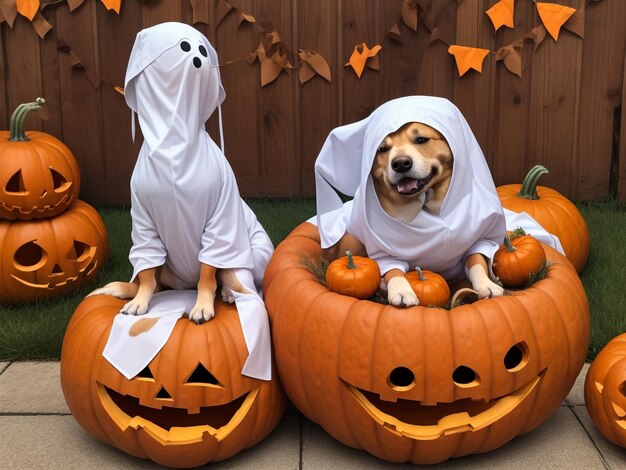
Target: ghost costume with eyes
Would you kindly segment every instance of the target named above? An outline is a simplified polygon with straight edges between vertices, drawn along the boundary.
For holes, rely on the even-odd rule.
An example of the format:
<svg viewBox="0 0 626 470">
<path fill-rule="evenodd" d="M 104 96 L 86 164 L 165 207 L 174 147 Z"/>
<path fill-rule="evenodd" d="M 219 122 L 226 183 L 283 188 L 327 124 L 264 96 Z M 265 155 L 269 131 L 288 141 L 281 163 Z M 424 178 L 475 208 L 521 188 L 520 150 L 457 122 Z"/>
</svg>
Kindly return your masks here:
<svg viewBox="0 0 626 470">
<path fill-rule="evenodd" d="M 271 242 L 253 213 L 240 197 L 233 172 L 223 153 L 205 130 L 205 123 L 226 97 L 221 82 L 216 52 L 203 34 L 189 25 L 178 23 L 163 23 L 138 32 L 130 57 L 125 80 L 125 98 L 132 111 L 137 114 L 144 139 L 131 179 L 132 246 L 129 257 L 134 269 L 132 279 L 141 271 L 164 265 L 168 267 L 167 286 L 176 289 L 197 289 L 201 263 L 218 268 L 234 268 L 241 283 L 251 294 L 233 293 L 239 314 L 249 354 L 242 374 L 266 380 L 271 379 L 270 362 L 271 347 L 267 314 L 260 293 L 263 274 L 273 250 Z M 186 293 L 181 303 L 185 308 L 174 308 L 178 316 L 192 308 L 187 305 L 189 297 Z M 146 346 L 144 355 L 148 361 L 157 353 Z M 168 303 L 176 305 L 176 296 L 168 293 Z M 125 372 L 132 374 L 141 365 L 135 364 Z M 155 294 L 151 303 L 159 304 L 159 294 Z M 124 355 L 121 347 L 116 362 Z"/>
<path fill-rule="evenodd" d="M 488 167 L 478 143 L 465 119 L 455 105 L 443 98 L 424 96 L 409 96 L 386 102 L 361 121 L 334 129 L 328 137 L 315 163 L 317 216 L 309 221 L 318 225 L 323 249 L 332 246 L 347 232 L 363 243 L 369 256 L 377 261 L 383 274 L 394 268 L 406 272 L 416 266 L 438 272 L 448 280 L 455 280 L 463 276 L 465 258 L 472 253 L 480 253 L 490 260 L 503 241 L 506 228 L 505 214 L 500 202 Z M 439 214 L 430 213 L 424 206 L 412 222 L 407 223 L 391 217 L 382 208 L 376 194 L 370 173 L 378 147 L 385 137 L 409 122 L 421 122 L 439 131 L 449 144 L 454 160 L 451 182 Z M 337 191 L 354 198 L 344 205 Z M 428 192 L 419 196 L 423 203 L 430 196 Z"/>
</svg>

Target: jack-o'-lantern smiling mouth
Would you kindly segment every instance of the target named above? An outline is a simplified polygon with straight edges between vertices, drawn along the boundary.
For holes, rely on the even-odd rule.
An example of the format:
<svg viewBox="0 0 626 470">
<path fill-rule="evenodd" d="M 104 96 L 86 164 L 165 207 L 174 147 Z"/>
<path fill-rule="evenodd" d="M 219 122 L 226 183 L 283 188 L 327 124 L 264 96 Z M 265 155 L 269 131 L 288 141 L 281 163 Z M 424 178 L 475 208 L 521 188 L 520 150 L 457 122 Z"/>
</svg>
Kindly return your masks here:
<svg viewBox="0 0 626 470">
<path fill-rule="evenodd" d="M 136 430 L 142 429 L 154 439 L 163 444 L 187 444 L 195 442 L 201 442 L 206 434 L 213 436 L 216 440 L 221 441 L 237 428 L 255 402 L 259 391 L 259 387 L 226 404 L 214 406 L 201 406 L 198 413 L 189 413 L 188 409 L 172 407 L 164 405 L 159 409 L 141 405 L 138 398 L 116 392 L 97 382 L 97 393 L 104 408 L 108 414 L 120 428 L 123 432 L 129 427 Z"/>
<path fill-rule="evenodd" d="M 95 272 L 98 267 L 98 260 L 93 260 L 86 268 L 81 270 L 78 275 L 64 278 L 59 282 L 51 281 L 45 284 L 33 283 L 25 280 L 11 273 L 11 277 L 20 283 L 31 288 L 48 289 L 52 289 L 64 286 L 76 282 L 82 277 L 89 277 Z M 51 274 L 50 277 L 55 276 L 55 274 Z M 57 275 L 62 278 L 62 274 Z"/>
<path fill-rule="evenodd" d="M 488 401 L 467 398 L 448 403 L 438 403 L 434 406 L 423 405 L 418 401 L 399 399 L 395 402 L 383 401 L 377 394 L 363 390 L 343 382 L 351 394 L 370 416 L 377 422 L 391 432 L 417 440 L 433 440 L 445 435 L 469 431 L 477 431 L 490 425 L 511 412 L 530 395 L 545 375 L 545 368 L 541 373 L 523 386 L 507 395 Z"/>
<path fill-rule="evenodd" d="M 69 206 L 72 198 L 72 196 L 68 194 L 64 194 L 61 199 L 53 204 L 47 204 L 39 206 L 33 206 L 26 209 L 20 206 L 13 204 L 9 205 L 4 202 L 0 202 L 3 208 L 9 212 L 18 212 L 22 215 L 29 215 L 35 213 L 43 213 L 48 212 L 62 205 L 66 205 Z"/>
</svg>

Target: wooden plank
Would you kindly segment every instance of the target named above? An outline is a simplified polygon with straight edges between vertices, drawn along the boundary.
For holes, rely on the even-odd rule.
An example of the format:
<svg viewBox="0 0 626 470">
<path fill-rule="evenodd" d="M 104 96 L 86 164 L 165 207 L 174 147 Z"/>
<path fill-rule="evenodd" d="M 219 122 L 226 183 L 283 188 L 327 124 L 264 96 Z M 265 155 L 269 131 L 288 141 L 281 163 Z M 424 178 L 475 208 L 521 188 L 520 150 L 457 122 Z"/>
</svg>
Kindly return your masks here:
<svg viewBox="0 0 626 470">
<path fill-rule="evenodd" d="M 495 97 L 496 101 L 494 119 L 490 120 L 495 129 L 494 154 L 492 172 L 496 185 L 515 183 L 520 183 L 530 168 L 535 163 L 534 158 L 527 150 L 527 133 L 530 117 L 529 110 L 531 78 L 531 65 L 534 46 L 532 42 L 526 41 L 523 46 L 522 53 L 522 74 L 521 78 L 507 70 L 503 62 L 499 62 L 496 67 L 497 83 Z M 530 2 L 522 2 L 516 5 L 515 16 L 515 29 L 501 27 L 496 34 L 496 49 L 510 44 L 532 30 L 534 23 L 536 6 Z"/>
<path fill-rule="evenodd" d="M 158 2 L 142 2 L 143 20 L 143 29 L 160 23 L 170 21 L 179 21 L 184 22 L 184 12 L 188 2 L 176 1 L 162 1 Z"/>
<path fill-rule="evenodd" d="M 582 56 L 582 40 L 573 34 L 562 30 L 557 43 L 548 35 L 532 57 L 532 76 L 529 121 L 529 144 L 528 151 L 531 156 L 535 156 L 535 163 L 542 163 L 551 172 L 542 179 L 542 183 L 555 189 L 567 197 L 572 195 L 571 181 L 578 165 L 576 139 L 577 132 L 581 66 Z M 571 5 L 578 7 L 580 2 L 574 0 Z"/>
<path fill-rule="evenodd" d="M 493 149 L 493 142 L 494 138 L 492 121 L 494 114 L 494 89 L 496 85 L 495 77 L 496 63 L 494 54 L 488 54 L 483 63 L 481 73 L 471 70 L 461 77 L 455 71 L 453 100 L 464 115 L 480 145 L 490 168 L 494 168 L 495 153 Z M 462 46 L 482 48 L 494 51 L 495 47 L 493 28 L 489 19 L 485 13 L 483 0 L 467 0 L 457 4 L 457 27 L 455 43 Z"/>
<path fill-rule="evenodd" d="M 616 126 L 616 131 L 618 132 L 619 140 L 617 160 L 617 181 L 616 196 L 619 201 L 626 202 L 626 54 L 624 60 L 622 78 L 623 76 L 621 96 L 622 96 L 621 103 L 620 126 Z"/>
<path fill-rule="evenodd" d="M 62 125 L 63 115 L 61 107 L 61 93 L 59 77 L 59 56 L 57 36 L 53 28 L 40 43 L 40 53 L 42 92 L 42 96 L 46 99 L 45 112 L 45 119 L 43 122 L 43 130 L 48 133 L 63 141 L 63 127 Z M 47 9 L 43 13 L 47 20 L 54 28 L 56 25 L 56 17 L 55 10 Z"/>
<path fill-rule="evenodd" d="M 4 37 L 10 34 L 10 29 L 5 21 L 4 23 L 0 24 L 0 111 L 0 129 L 8 129 L 11 110 L 8 108 L 6 100 L 7 92 L 7 86 L 6 79 L 7 71 L 5 67 L 5 49 L 7 45 L 7 41 Z"/>
<path fill-rule="evenodd" d="M 6 36 L 9 40 L 5 43 L 5 59 L 6 67 L 5 71 L 6 89 L 6 100 L 7 118 L 19 104 L 33 101 L 43 94 L 41 79 L 41 70 L 39 38 L 31 24 L 25 17 L 18 15 L 15 20 L 13 29 L 8 31 Z M 40 113 L 30 113 L 26 118 L 26 130 L 43 130 L 43 125 Z"/>
<path fill-rule="evenodd" d="M 297 126 L 296 132 L 300 135 L 297 155 L 300 157 L 300 196 L 315 196 L 314 162 L 329 132 L 339 124 L 339 86 L 341 86 L 341 75 L 337 75 L 337 63 L 342 60 L 337 55 L 336 45 L 339 34 L 335 27 L 337 20 L 337 11 L 334 0 L 321 0 L 315 3 L 303 1 L 298 2 L 297 29 L 298 48 L 316 51 L 330 64 L 332 75 L 330 83 L 320 76 L 316 76 L 303 85 L 298 84 L 296 92 L 300 93 L 300 104 L 296 118 Z"/>
<path fill-rule="evenodd" d="M 624 103 L 620 96 L 622 85 L 622 73 L 626 41 L 626 29 L 623 23 L 626 16 L 626 2 L 615 2 L 606 1 L 586 5 L 585 38 L 582 42 L 583 52 L 580 104 L 581 114 L 576 138 L 579 152 L 579 161 L 573 184 L 573 194 L 576 199 L 589 200 L 599 199 L 608 195 L 613 140 L 615 109 Z"/>
</svg>

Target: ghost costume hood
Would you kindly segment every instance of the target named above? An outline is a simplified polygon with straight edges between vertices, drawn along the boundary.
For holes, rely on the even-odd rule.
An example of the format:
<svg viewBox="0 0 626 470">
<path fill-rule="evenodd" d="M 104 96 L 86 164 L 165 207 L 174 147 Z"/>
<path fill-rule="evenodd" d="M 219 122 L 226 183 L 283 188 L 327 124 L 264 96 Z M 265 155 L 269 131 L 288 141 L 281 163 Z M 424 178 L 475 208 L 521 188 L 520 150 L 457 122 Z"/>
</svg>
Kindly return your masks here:
<svg viewBox="0 0 626 470">
<path fill-rule="evenodd" d="M 195 288 L 199 273 L 199 261 L 218 268 L 251 268 L 253 264 L 249 240 L 245 231 L 238 229 L 245 226 L 243 210 L 233 172 L 223 154 L 205 130 L 205 123 L 224 99 L 216 53 L 206 37 L 189 25 L 169 22 L 150 27 L 138 33 L 130 56 L 125 82 L 125 98 L 130 108 L 137 113 L 144 138 L 131 180 L 131 213 L 133 220 L 133 246 L 129 255 L 134 267 L 133 278 L 143 269 L 167 264 L 175 276 L 174 289 Z"/>
<path fill-rule="evenodd" d="M 446 99 L 426 96 L 412 96 L 392 100 L 380 106 L 368 117 L 358 122 L 337 128 L 331 132 L 319 154 L 315 166 L 317 209 L 317 220 L 323 248 L 334 245 L 346 231 L 364 243 L 369 256 L 379 263 L 382 274 L 396 267 L 404 272 L 417 266 L 436 271 L 451 280 L 462 275 L 465 256 L 474 253 L 483 253 L 489 260 L 502 242 L 505 232 L 505 219 L 489 169 L 478 143 L 458 108 Z M 385 137 L 409 122 L 420 122 L 431 126 L 442 134 L 450 146 L 454 159 L 451 182 L 439 214 L 430 213 L 424 207 L 410 224 L 391 217 L 382 208 L 376 194 L 370 173 L 378 147 Z M 353 201 L 343 204 L 337 192 L 353 197 Z M 420 195 L 423 202 L 429 193 Z"/>
</svg>

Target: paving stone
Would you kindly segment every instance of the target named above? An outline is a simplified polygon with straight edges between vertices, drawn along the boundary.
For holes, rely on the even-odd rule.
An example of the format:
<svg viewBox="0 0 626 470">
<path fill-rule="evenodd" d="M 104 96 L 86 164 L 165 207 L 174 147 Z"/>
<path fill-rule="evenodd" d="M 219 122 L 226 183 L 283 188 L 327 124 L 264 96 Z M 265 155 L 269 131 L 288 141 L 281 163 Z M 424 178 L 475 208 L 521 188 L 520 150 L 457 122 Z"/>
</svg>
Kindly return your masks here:
<svg viewBox="0 0 626 470">
<path fill-rule="evenodd" d="M 39 416 L 0 416 L 0 427 L 2 434 L 0 441 L 0 455 L 2 455 L 2 468 L 17 470 L 61 469 L 66 470 L 81 469 L 115 470 L 122 469 L 153 469 L 157 467 L 153 462 L 132 457 L 93 438 L 76 423 L 72 416 L 41 415 Z M 300 417 L 286 414 L 275 430 L 261 443 L 225 461 L 209 464 L 212 469 L 238 469 L 262 470 L 297 469 L 299 465 L 300 451 Z"/>
<path fill-rule="evenodd" d="M 571 408 L 578 418 L 602 456 L 610 469 L 622 469 L 626 468 L 626 449 L 615 445 L 603 436 L 593 423 L 589 415 L 585 406 L 578 406 Z"/>
<path fill-rule="evenodd" d="M 501 469 L 506 470 L 547 468 L 551 470 L 580 468 L 587 469 L 604 469 L 605 465 L 599 453 L 569 407 L 561 405 L 552 417 L 545 423 L 530 433 L 518 437 L 497 450 L 485 454 L 469 456 L 448 461 L 436 466 L 437 470 L 448 469 Z M 379 460 L 363 451 L 354 450 L 336 441 L 315 424 L 305 419 L 303 426 L 303 447 L 302 456 L 303 470 L 318 470 L 342 468 L 374 469 L 379 468 L 408 468 L 408 464 L 396 465 Z"/>
<path fill-rule="evenodd" d="M 589 369 L 590 363 L 585 363 L 579 375 L 578 376 L 572 389 L 566 398 L 566 402 L 570 405 L 575 406 L 585 405 L 584 396 L 584 384 L 588 369 Z"/>
<path fill-rule="evenodd" d="M 60 385 L 60 362 L 13 362 L 0 376 L 0 413 L 69 413 Z"/>
<path fill-rule="evenodd" d="M 2 374 L 6 369 L 9 366 L 10 362 L 0 362 L 0 374 Z"/>
</svg>

